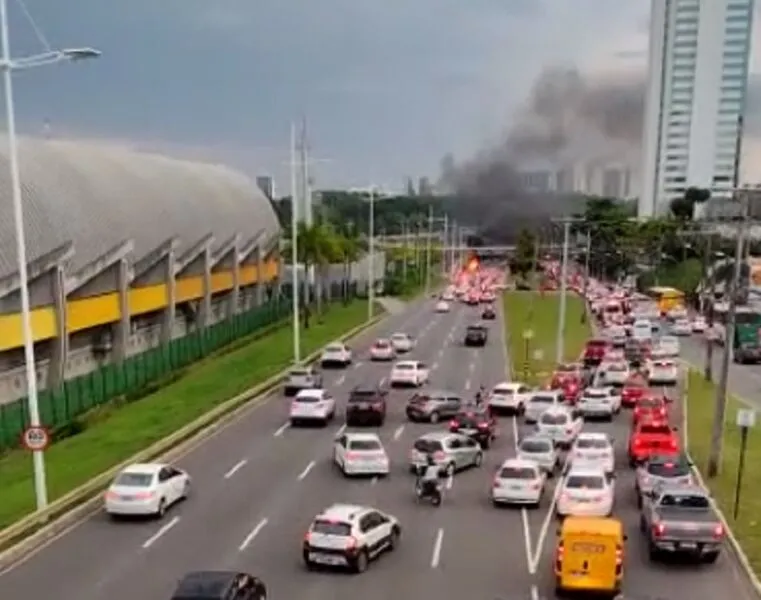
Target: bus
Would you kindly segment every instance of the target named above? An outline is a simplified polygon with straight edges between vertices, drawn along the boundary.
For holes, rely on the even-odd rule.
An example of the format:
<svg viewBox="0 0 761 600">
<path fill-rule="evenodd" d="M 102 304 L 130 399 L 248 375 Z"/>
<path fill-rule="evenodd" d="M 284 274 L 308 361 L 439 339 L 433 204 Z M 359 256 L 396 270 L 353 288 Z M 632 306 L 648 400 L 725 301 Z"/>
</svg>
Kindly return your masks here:
<svg viewBox="0 0 761 600">
<path fill-rule="evenodd" d="M 732 343 L 734 363 L 756 363 L 761 362 L 761 307 L 755 306 L 742 305 L 735 308 L 735 334 Z M 724 346 L 727 341 L 728 302 L 716 302 L 713 306 L 713 340 Z"/>
<path fill-rule="evenodd" d="M 646 291 L 648 296 L 657 302 L 659 311 L 665 316 L 671 310 L 678 307 L 684 307 L 685 301 L 685 294 L 678 289 L 667 287 L 653 287 Z"/>
</svg>

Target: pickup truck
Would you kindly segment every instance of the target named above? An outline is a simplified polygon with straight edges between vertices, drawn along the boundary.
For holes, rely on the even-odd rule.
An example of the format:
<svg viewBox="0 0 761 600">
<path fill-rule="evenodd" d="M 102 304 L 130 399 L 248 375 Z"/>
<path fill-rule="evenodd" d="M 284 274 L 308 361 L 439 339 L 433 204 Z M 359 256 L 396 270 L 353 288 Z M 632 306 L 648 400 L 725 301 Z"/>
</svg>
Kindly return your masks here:
<svg viewBox="0 0 761 600">
<path fill-rule="evenodd" d="M 656 486 L 643 497 L 640 528 L 647 541 L 650 560 L 655 561 L 668 554 L 688 555 L 706 563 L 714 563 L 719 555 L 725 534 L 724 527 L 712 506 L 708 495 L 701 487 L 694 485 L 684 486 L 665 483 Z"/>
</svg>

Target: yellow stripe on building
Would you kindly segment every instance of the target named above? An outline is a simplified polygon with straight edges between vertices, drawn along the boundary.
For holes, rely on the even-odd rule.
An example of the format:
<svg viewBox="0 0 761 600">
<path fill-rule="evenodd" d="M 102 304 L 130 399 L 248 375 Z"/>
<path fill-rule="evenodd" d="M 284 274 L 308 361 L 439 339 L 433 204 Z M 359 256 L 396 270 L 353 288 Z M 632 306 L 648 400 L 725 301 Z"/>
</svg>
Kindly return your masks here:
<svg viewBox="0 0 761 600">
<path fill-rule="evenodd" d="M 35 342 L 46 340 L 56 337 L 57 333 L 57 318 L 54 309 L 47 307 L 32 309 L 31 316 L 33 338 Z M 23 333 L 20 313 L 5 315 L 0 315 L 0 352 L 23 346 Z"/>
</svg>

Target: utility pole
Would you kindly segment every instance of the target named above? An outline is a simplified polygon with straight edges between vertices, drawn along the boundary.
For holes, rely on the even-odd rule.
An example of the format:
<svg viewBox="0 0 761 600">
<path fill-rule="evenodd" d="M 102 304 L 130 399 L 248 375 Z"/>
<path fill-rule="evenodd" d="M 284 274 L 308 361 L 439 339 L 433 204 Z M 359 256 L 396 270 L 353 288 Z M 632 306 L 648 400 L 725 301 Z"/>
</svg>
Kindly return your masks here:
<svg viewBox="0 0 761 600">
<path fill-rule="evenodd" d="M 430 288 L 431 280 L 430 276 L 431 270 L 432 248 L 432 242 L 433 222 L 434 218 L 433 213 L 433 205 L 429 205 L 428 218 L 427 244 L 426 247 L 426 262 L 425 285 L 425 292 L 427 296 L 430 292 Z"/>
<path fill-rule="evenodd" d="M 292 272 L 292 308 L 293 362 L 298 365 L 301 361 L 300 328 L 300 290 L 298 254 L 298 230 L 299 214 L 298 189 L 296 139 L 296 125 L 291 124 L 291 164 L 290 168 L 291 182 L 291 238 Z"/>
<path fill-rule="evenodd" d="M 444 227 L 443 232 L 443 242 L 441 251 L 442 271 L 445 277 L 448 274 L 447 263 L 449 240 L 449 223 L 448 216 L 446 213 L 443 218 Z"/>
<path fill-rule="evenodd" d="M 581 317 L 581 322 L 586 324 L 587 314 L 587 293 L 590 276 L 589 271 L 591 247 L 591 233 L 588 229 L 586 233 L 585 256 L 584 275 L 583 296 L 582 300 L 584 304 Z"/>
<path fill-rule="evenodd" d="M 561 270 L 561 284 L 559 310 L 556 344 L 556 362 L 559 364 L 563 362 L 564 354 L 564 340 L 566 316 L 567 292 L 568 260 L 571 225 L 581 219 L 566 218 L 557 221 L 563 224 L 563 240 Z"/>
<path fill-rule="evenodd" d="M 421 222 L 416 220 L 414 224 L 415 232 L 413 240 L 414 244 L 414 261 L 416 270 L 417 280 L 417 284 L 422 284 L 423 280 L 423 274 L 420 262 L 420 242 Z"/>
<path fill-rule="evenodd" d="M 704 260 L 703 271 L 703 282 L 708 285 L 708 290 L 703 289 L 703 300 L 701 308 L 702 312 L 707 315 L 707 328 L 708 334 L 706 337 L 704 372 L 704 379 L 708 382 L 712 382 L 713 376 L 713 351 L 715 342 L 713 334 L 714 317 L 715 279 L 711 264 L 713 235 L 709 235 L 707 238 Z"/>
<path fill-rule="evenodd" d="M 408 234 L 409 236 L 407 220 L 408 219 L 404 218 L 402 220 L 403 249 L 402 256 L 402 274 L 403 280 L 406 285 L 408 274 Z"/>
<path fill-rule="evenodd" d="M 716 392 L 707 475 L 710 478 L 715 478 L 719 473 L 723 448 L 723 438 L 727 399 L 727 393 L 730 359 L 732 353 L 735 333 L 737 300 L 742 269 L 742 259 L 744 255 L 744 246 L 749 216 L 751 195 L 754 192 L 747 188 L 735 191 L 742 205 L 741 218 L 738 223 L 737 240 L 735 252 L 735 261 L 733 278 L 731 282 L 727 320 L 726 334 L 719 381 Z"/>
<path fill-rule="evenodd" d="M 372 319 L 374 312 L 375 290 L 375 197 L 375 188 L 371 186 L 369 200 L 369 232 L 368 230 L 369 242 L 368 271 L 368 321 Z"/>
</svg>

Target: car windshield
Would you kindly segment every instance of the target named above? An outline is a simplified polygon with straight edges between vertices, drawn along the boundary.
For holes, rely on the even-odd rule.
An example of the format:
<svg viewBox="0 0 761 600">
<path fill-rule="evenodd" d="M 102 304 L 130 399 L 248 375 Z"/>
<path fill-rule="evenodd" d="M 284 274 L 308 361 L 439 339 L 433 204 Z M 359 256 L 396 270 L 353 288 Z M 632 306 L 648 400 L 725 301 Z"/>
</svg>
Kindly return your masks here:
<svg viewBox="0 0 761 600">
<path fill-rule="evenodd" d="M 384 348 L 389 346 L 390 342 L 387 340 L 378 340 L 375 342 L 375 346 L 379 348 Z"/>
<path fill-rule="evenodd" d="M 329 520 L 317 520 L 313 523 L 311 531 L 320 534 L 342 536 L 351 536 L 351 525 L 347 523 Z"/>
<path fill-rule="evenodd" d="M 567 477 L 565 485 L 566 488 L 577 489 L 589 489 L 598 490 L 604 488 L 604 482 L 602 477 L 595 475 L 576 475 L 572 474 Z"/>
<path fill-rule="evenodd" d="M 295 402 L 302 403 L 319 403 L 322 398 L 312 395 L 300 395 L 295 398 Z"/>
<path fill-rule="evenodd" d="M 503 479 L 517 479 L 532 480 L 536 478 L 536 471 L 529 467 L 505 467 L 499 472 L 499 477 Z"/>
<path fill-rule="evenodd" d="M 397 370 L 407 371 L 410 370 L 415 370 L 415 365 L 408 363 L 399 363 L 401 364 L 397 364 L 394 368 Z"/>
<path fill-rule="evenodd" d="M 344 346 L 337 344 L 333 344 L 326 347 L 326 351 L 333 352 L 340 352 L 344 350 Z"/>
<path fill-rule="evenodd" d="M 408 339 L 406 334 L 394 334 L 391 339 L 397 341 L 405 341 Z"/>
<path fill-rule="evenodd" d="M 350 395 L 349 401 L 366 401 L 373 398 L 378 394 L 377 390 L 371 389 L 353 389 Z"/>
<path fill-rule="evenodd" d="M 443 450 L 441 442 L 437 440 L 424 439 L 420 439 L 415 441 L 413 446 L 415 450 L 424 453 L 431 453 Z"/>
<path fill-rule="evenodd" d="M 600 391 L 587 391 L 584 393 L 584 397 L 588 399 L 603 399 L 609 397 L 607 396 L 609 395 L 604 392 Z"/>
<path fill-rule="evenodd" d="M 119 486 L 130 487 L 149 487 L 152 483 L 154 478 L 154 474 L 150 473 L 126 472 L 120 474 L 114 483 Z"/>
<path fill-rule="evenodd" d="M 290 376 L 295 377 L 299 377 L 306 376 L 310 373 L 307 370 L 303 369 L 295 369 L 290 372 Z"/>
<path fill-rule="evenodd" d="M 657 408 L 661 406 L 662 402 L 658 399 L 650 397 L 646 397 L 640 399 L 637 403 L 637 407 L 650 408 Z"/>
<path fill-rule="evenodd" d="M 549 452 L 552 448 L 551 442 L 547 440 L 524 440 L 520 445 L 520 451 L 528 453 L 544 453 Z"/>
<path fill-rule="evenodd" d="M 613 365 L 609 365 L 607 368 L 608 371 L 619 372 L 623 372 L 627 370 L 627 366 L 620 364 L 615 364 Z"/>
<path fill-rule="evenodd" d="M 671 428 L 667 425 L 662 425 L 644 424 L 639 428 L 639 433 L 646 435 L 671 435 Z"/>
<path fill-rule="evenodd" d="M 554 396 L 541 395 L 537 395 L 532 397 L 531 402 L 541 404 L 554 404 Z"/>
<path fill-rule="evenodd" d="M 377 440 L 349 440 L 349 449 L 356 451 L 373 451 L 382 449 L 381 443 Z"/>
<path fill-rule="evenodd" d="M 603 348 L 606 346 L 606 342 L 602 340 L 594 340 L 587 343 L 587 347 L 590 348 Z"/>
<path fill-rule="evenodd" d="M 666 494 L 661 498 L 660 505 L 663 506 L 669 506 L 683 508 L 706 509 L 710 508 L 710 503 L 707 497 L 696 494 Z"/>
<path fill-rule="evenodd" d="M 499 388 L 499 387 L 494 389 L 493 394 L 503 396 L 509 396 L 513 395 L 514 391 L 512 389 L 508 388 Z"/>
<path fill-rule="evenodd" d="M 689 463 L 681 462 L 657 461 L 659 462 L 651 462 L 647 464 L 646 469 L 647 473 L 653 476 L 666 478 L 675 477 L 683 477 L 691 473 Z"/>
<path fill-rule="evenodd" d="M 470 326 L 466 329 L 468 333 L 483 333 L 485 330 L 485 328 L 478 326 Z"/>
<path fill-rule="evenodd" d="M 466 413 L 460 413 L 456 415 L 455 419 L 460 425 L 469 426 L 475 426 L 482 422 L 486 421 L 486 416 L 484 413 L 468 412 Z"/>
<path fill-rule="evenodd" d="M 541 416 L 540 421 L 541 423 L 547 425 L 563 425 L 567 423 L 568 419 L 568 415 L 564 413 L 545 413 Z"/>
<path fill-rule="evenodd" d="M 579 438 L 576 444 L 578 449 L 606 449 L 610 446 L 607 440 L 594 438 Z"/>
</svg>

